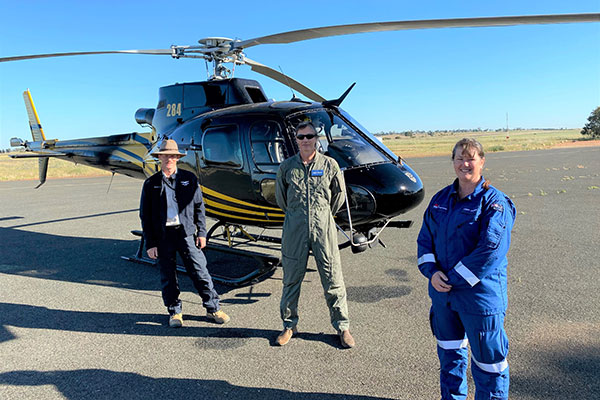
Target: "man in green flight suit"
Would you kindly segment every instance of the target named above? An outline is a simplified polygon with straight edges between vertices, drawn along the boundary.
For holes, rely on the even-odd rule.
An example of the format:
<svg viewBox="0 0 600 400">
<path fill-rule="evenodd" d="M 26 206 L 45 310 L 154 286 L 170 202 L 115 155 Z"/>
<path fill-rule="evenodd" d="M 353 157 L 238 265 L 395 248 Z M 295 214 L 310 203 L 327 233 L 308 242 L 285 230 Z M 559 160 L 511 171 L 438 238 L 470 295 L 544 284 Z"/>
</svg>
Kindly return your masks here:
<svg viewBox="0 0 600 400">
<path fill-rule="evenodd" d="M 296 138 L 300 152 L 284 161 L 279 167 L 276 183 L 276 201 L 285 213 L 282 240 L 283 287 L 280 310 L 284 328 L 276 340 L 277 345 L 284 346 L 297 333 L 298 311 L 298 302 L 301 284 L 306 272 L 309 250 L 313 252 L 330 314 L 331 323 L 338 333 L 342 346 L 346 348 L 354 347 L 355 342 L 350 333 L 345 287 L 343 279 L 337 240 L 337 231 L 333 216 L 345 203 L 345 187 L 342 174 L 336 160 L 317 152 L 318 135 L 313 123 L 303 122 L 296 127 Z"/>
</svg>

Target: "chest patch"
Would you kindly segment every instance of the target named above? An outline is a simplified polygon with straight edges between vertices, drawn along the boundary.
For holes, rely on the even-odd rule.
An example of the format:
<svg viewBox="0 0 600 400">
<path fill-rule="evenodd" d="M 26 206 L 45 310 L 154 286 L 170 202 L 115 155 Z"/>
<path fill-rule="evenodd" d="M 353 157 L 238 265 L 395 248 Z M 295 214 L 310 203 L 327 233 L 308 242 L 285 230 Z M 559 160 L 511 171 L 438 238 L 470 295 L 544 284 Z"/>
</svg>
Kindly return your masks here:
<svg viewBox="0 0 600 400">
<path fill-rule="evenodd" d="M 315 177 L 319 177 L 323 176 L 324 172 L 323 170 L 312 170 L 310 175 Z"/>
<path fill-rule="evenodd" d="M 433 206 L 432 205 L 433 209 L 441 211 L 447 211 L 448 209 L 448 208 L 437 203 L 436 202 Z"/>
</svg>

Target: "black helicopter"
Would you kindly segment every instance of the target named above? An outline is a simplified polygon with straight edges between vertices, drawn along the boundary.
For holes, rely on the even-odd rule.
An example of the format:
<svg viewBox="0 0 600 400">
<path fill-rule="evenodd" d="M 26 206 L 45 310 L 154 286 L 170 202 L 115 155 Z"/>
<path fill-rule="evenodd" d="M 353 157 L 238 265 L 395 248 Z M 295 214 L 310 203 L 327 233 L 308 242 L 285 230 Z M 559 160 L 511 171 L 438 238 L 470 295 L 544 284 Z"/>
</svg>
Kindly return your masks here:
<svg viewBox="0 0 600 400">
<path fill-rule="evenodd" d="M 336 216 L 340 230 L 349 230 L 348 241 L 340 247 L 350 246 L 354 252 L 361 252 L 378 239 L 379 233 L 386 227 L 409 227 L 412 221 L 397 221 L 393 219 L 417 206 L 424 198 L 424 186 L 417 174 L 398 156 L 391 151 L 340 107 L 352 86 L 338 99 L 328 100 L 286 75 L 246 57 L 243 50 L 261 44 L 289 43 L 323 37 L 367 32 L 454 27 L 476 27 L 558 23 L 600 22 L 600 14 L 578 14 L 402 21 L 333 26 L 286 32 L 243 41 L 224 38 L 205 38 L 194 46 L 172 46 L 168 49 L 102 51 L 43 54 L 0 58 L 0 62 L 52 57 L 116 53 L 129 54 L 168 55 L 177 59 L 186 57 L 199 58 L 212 62 L 212 76 L 208 81 L 176 84 L 160 88 L 157 108 L 141 108 L 135 114 L 136 122 L 152 129 L 148 134 L 133 133 L 74 140 L 46 140 L 28 90 L 24 95 L 34 141 L 30 142 L 15 138 L 11 139 L 11 146 L 24 148 L 26 152 L 12 157 L 40 157 L 40 186 L 45 180 L 49 158 L 56 157 L 142 179 L 158 171 L 157 160 L 150 155 L 166 138 L 174 139 L 187 154 L 180 162 L 180 166 L 198 174 L 205 199 L 207 215 L 217 220 L 209 235 L 219 226 L 237 226 L 282 227 L 284 215 L 274 202 L 275 174 L 281 161 L 299 152 L 294 139 L 294 126 L 303 121 L 311 121 L 320 132 L 320 151 L 334 158 L 343 170 L 347 188 L 347 206 Z M 233 78 L 226 64 L 250 66 L 252 70 L 287 85 L 313 102 L 308 102 L 295 97 L 288 101 L 271 101 L 256 80 Z"/>
</svg>

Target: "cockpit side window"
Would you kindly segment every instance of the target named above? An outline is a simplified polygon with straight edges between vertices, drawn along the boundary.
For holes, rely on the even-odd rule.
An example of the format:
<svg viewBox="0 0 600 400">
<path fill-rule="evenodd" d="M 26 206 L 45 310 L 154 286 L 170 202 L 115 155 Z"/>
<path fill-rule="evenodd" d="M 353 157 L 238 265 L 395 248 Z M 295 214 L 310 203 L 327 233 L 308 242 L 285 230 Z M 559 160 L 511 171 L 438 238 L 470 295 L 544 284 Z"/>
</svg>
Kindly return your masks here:
<svg viewBox="0 0 600 400">
<path fill-rule="evenodd" d="M 288 156 L 285 146 L 285 142 L 280 125 L 274 121 L 259 121 L 252 125 L 250 131 L 250 135 L 253 157 L 257 167 L 264 172 L 276 172 L 280 163 Z"/>
<path fill-rule="evenodd" d="M 243 162 L 239 130 L 236 125 L 227 125 L 208 128 L 204 133 L 203 138 L 202 145 L 204 161 L 208 165 L 215 166 L 221 168 L 230 168 L 237 169 L 243 166 Z"/>
</svg>

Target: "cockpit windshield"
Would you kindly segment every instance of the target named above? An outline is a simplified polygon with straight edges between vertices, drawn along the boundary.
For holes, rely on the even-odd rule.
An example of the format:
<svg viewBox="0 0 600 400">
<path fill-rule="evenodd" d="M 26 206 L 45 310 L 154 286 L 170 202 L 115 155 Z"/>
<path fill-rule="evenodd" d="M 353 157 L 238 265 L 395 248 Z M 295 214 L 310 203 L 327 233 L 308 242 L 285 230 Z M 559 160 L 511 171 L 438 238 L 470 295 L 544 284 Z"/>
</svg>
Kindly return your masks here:
<svg viewBox="0 0 600 400">
<path fill-rule="evenodd" d="M 292 115 L 288 118 L 294 127 L 303 122 L 311 122 L 315 127 L 319 136 L 319 151 L 335 159 L 341 168 L 349 168 L 367 164 L 389 162 L 390 160 L 379 148 L 375 146 L 362 134 L 358 132 L 347 122 L 331 110 L 313 110 Z"/>
</svg>

